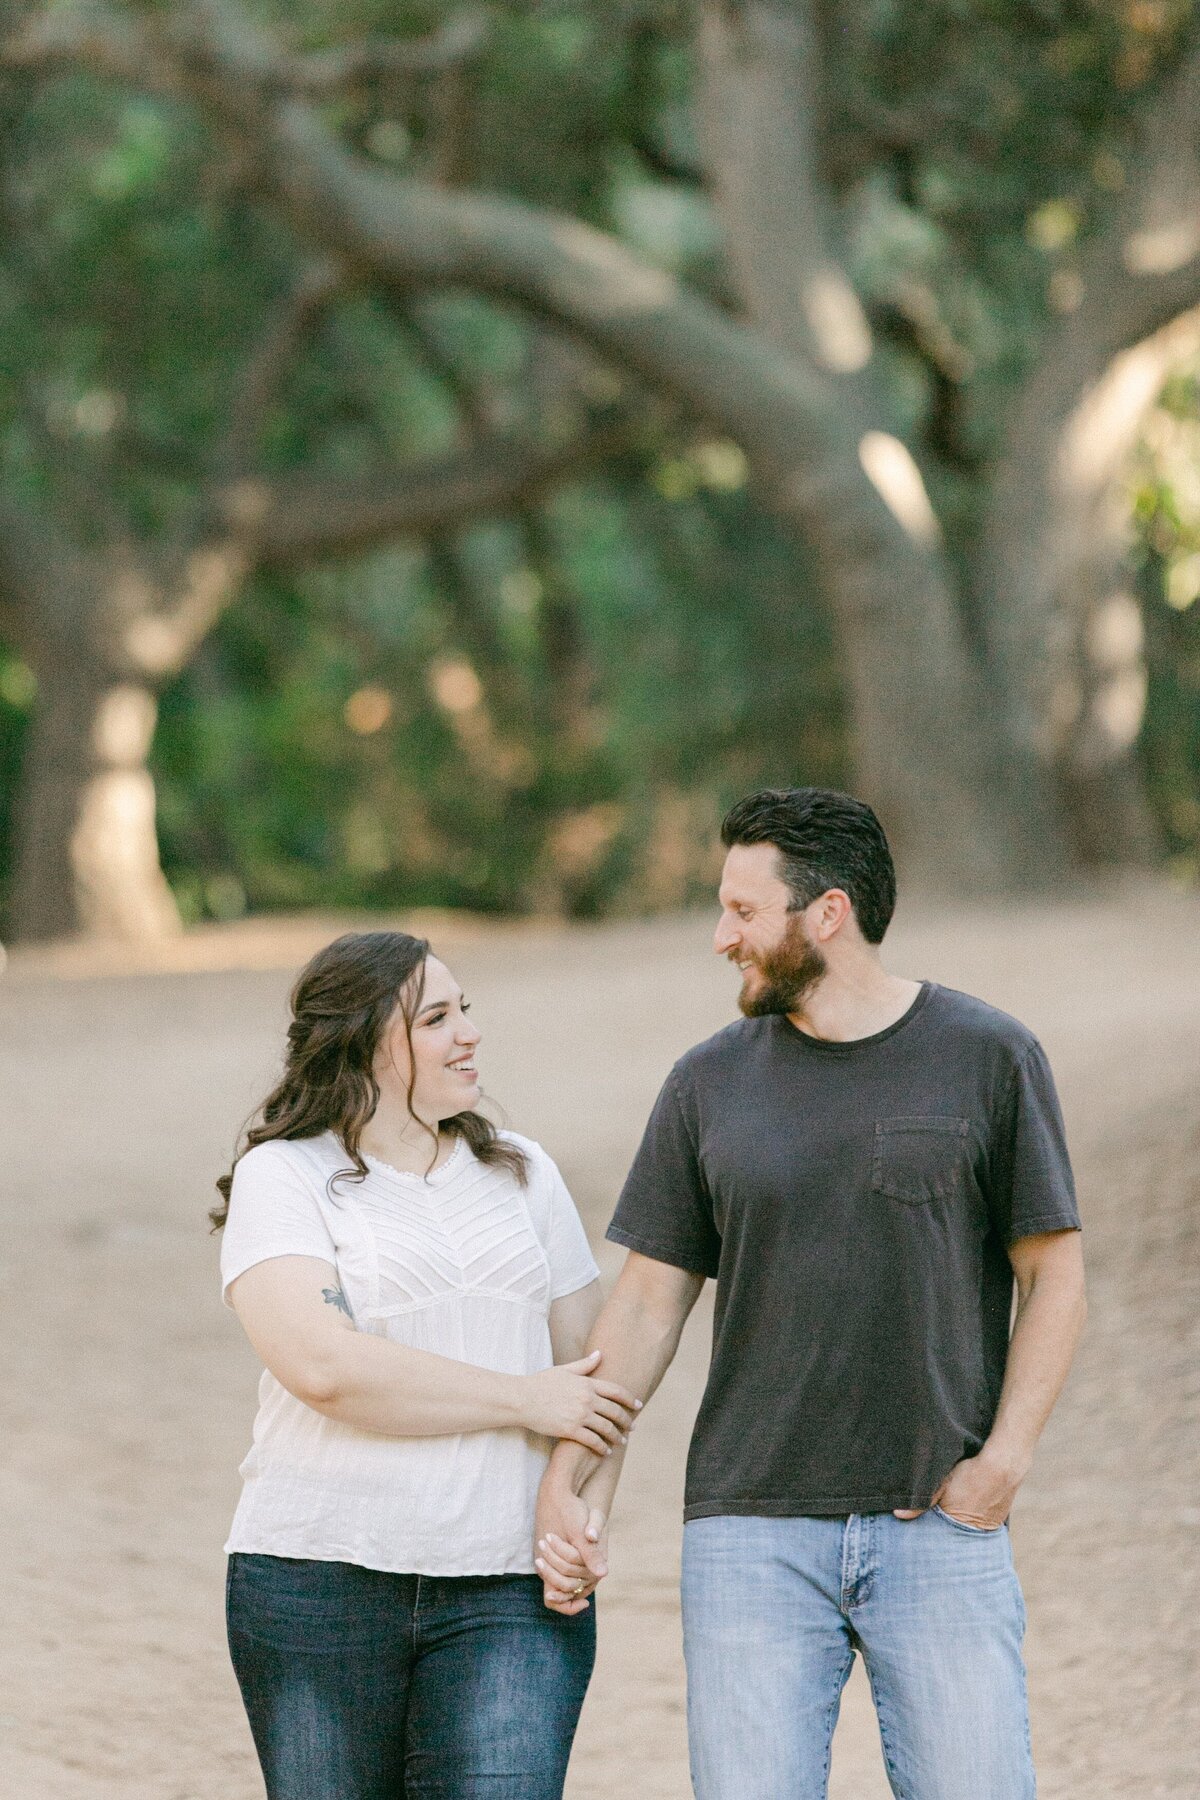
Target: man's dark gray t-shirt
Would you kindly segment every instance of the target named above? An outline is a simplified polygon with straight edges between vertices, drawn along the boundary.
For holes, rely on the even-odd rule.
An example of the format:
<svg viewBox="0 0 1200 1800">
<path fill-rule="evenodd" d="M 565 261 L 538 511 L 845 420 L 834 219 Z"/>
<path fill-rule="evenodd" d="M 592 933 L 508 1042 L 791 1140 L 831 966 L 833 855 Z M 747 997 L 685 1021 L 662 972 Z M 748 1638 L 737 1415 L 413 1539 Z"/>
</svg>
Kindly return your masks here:
<svg viewBox="0 0 1200 1800">
<path fill-rule="evenodd" d="M 1007 1355 L 1014 1278 L 1005 1247 L 1018 1238 L 1080 1225 L 1059 1107 L 1047 1061 L 1035 1037 L 1015 1020 L 967 995 L 926 982 L 905 1016 L 878 1035 L 839 1044 L 810 1038 L 781 1016 L 740 1020 L 682 1057 L 663 1086 L 607 1235 L 621 1245 L 717 1281 L 712 1363 L 689 1454 L 684 1515 L 832 1515 L 926 1506 L 952 1465 L 980 1449 L 995 1416 Z"/>
</svg>

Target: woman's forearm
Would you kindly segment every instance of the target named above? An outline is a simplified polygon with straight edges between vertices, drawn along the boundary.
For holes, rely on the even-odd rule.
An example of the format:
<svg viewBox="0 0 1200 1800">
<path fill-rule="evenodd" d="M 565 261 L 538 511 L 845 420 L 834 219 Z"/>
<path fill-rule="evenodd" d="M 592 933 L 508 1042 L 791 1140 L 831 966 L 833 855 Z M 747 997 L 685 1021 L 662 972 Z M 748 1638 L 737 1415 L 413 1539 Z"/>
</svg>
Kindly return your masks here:
<svg viewBox="0 0 1200 1800">
<path fill-rule="evenodd" d="M 305 1405 L 344 1424 L 385 1435 L 424 1437 L 513 1428 L 552 1438 L 569 1438 L 602 1454 L 608 1446 L 621 1441 L 634 1415 L 634 1396 L 596 1372 L 599 1354 L 528 1373 L 516 1374 L 473 1365 L 356 1330 L 333 1267 L 316 1259 L 297 1256 L 266 1259 L 231 1282 L 229 1296 L 251 1343 L 276 1380 Z"/>
<path fill-rule="evenodd" d="M 341 1423 L 387 1435 L 424 1437 L 526 1426 L 527 1381 L 523 1377 L 490 1370 L 358 1332 L 339 1332 L 339 1340 L 323 1364 L 290 1387 L 297 1397 L 313 1409 Z"/>
</svg>

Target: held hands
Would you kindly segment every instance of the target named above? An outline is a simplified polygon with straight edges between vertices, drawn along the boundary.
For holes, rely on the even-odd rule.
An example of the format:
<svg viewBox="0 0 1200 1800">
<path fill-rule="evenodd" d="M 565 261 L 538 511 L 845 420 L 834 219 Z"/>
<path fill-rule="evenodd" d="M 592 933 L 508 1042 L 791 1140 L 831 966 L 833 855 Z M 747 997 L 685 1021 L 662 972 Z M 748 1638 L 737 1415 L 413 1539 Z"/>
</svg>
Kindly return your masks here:
<svg viewBox="0 0 1200 1800">
<path fill-rule="evenodd" d="M 604 1513 L 570 1491 L 544 1482 L 537 1508 L 535 1565 L 543 1583 L 545 1606 L 568 1617 L 588 1609 L 588 1597 L 608 1572 L 607 1545 L 607 1521 Z"/>
<path fill-rule="evenodd" d="M 601 1359 L 601 1351 L 594 1351 L 581 1359 L 523 1378 L 522 1425 L 535 1433 L 561 1439 L 571 1439 L 597 1454 L 610 1456 L 613 1446 L 627 1442 L 628 1433 L 642 1404 L 624 1386 L 596 1379 L 593 1373 Z"/>
<path fill-rule="evenodd" d="M 985 1447 L 975 1456 L 961 1460 L 954 1466 L 933 1496 L 930 1503 L 960 1522 L 984 1531 L 998 1530 L 1007 1519 L 1025 1471 L 1017 1472 Z M 908 1520 L 919 1517 L 921 1509 L 897 1509 L 894 1516 Z"/>
</svg>

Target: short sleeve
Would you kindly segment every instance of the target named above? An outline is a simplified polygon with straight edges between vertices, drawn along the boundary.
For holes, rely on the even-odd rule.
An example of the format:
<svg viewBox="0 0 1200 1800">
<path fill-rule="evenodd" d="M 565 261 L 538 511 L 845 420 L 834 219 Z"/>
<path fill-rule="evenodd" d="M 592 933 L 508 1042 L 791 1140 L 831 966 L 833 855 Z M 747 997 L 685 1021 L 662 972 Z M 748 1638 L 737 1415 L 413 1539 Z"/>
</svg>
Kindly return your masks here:
<svg viewBox="0 0 1200 1800">
<path fill-rule="evenodd" d="M 1081 1228 L 1062 1115 L 1051 1070 L 1041 1045 L 1033 1041 L 1016 1068 L 996 1123 L 990 1203 L 994 1221 L 1006 1243 L 1039 1233 Z"/>
<path fill-rule="evenodd" d="M 673 1070 L 659 1095 L 606 1235 L 609 1239 L 646 1256 L 709 1277 L 717 1276 L 721 1244 L 686 1108 L 679 1069 Z"/>
<path fill-rule="evenodd" d="M 558 1300 L 587 1286 L 599 1278 L 599 1271 L 577 1210 L 557 1165 L 540 1146 L 525 1143 L 532 1165 L 532 1181 L 537 1187 L 536 1222 L 550 1268 L 552 1300 Z"/>
<path fill-rule="evenodd" d="M 228 1217 L 222 1233 L 221 1258 L 222 1295 L 228 1305 L 228 1288 L 235 1279 L 255 1264 L 284 1255 L 304 1255 L 336 1263 L 335 1245 L 324 1220 L 317 1191 L 317 1176 L 305 1169 L 284 1140 L 274 1140 L 250 1149 L 235 1165 Z"/>
</svg>

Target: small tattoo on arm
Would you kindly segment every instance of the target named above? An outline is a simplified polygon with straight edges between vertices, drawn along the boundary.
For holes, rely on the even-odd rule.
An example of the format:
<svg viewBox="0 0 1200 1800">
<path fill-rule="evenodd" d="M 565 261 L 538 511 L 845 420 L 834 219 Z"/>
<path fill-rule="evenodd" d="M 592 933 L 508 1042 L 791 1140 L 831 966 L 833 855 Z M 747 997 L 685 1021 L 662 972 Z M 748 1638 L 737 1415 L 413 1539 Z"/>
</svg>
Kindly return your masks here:
<svg viewBox="0 0 1200 1800">
<path fill-rule="evenodd" d="M 335 1307 L 353 1322 L 353 1315 L 351 1309 L 344 1293 L 340 1287 L 333 1288 L 325 1287 L 322 1291 L 322 1296 L 326 1303 Z"/>
</svg>

